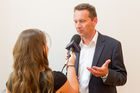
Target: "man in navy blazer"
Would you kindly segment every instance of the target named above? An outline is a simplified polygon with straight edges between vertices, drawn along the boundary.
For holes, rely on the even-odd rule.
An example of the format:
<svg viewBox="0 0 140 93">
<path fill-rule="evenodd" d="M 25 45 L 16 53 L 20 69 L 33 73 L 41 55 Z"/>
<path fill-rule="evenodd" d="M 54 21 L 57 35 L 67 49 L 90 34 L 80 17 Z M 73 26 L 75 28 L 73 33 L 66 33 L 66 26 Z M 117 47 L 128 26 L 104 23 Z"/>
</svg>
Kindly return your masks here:
<svg viewBox="0 0 140 93">
<path fill-rule="evenodd" d="M 103 35 L 94 29 L 97 23 L 97 16 L 96 12 L 95 7 L 91 5 L 86 3 L 83 3 L 78 5 L 74 8 L 74 20 L 76 29 L 82 40 L 81 41 L 79 45 L 80 45 L 81 49 L 80 53 L 76 53 L 76 60 L 75 65 L 76 69 L 76 73 L 79 80 L 79 83 L 80 93 L 117 93 L 116 86 L 124 85 L 126 83 L 127 79 L 127 74 L 126 69 L 124 64 L 123 59 L 121 44 L 119 41 L 112 38 L 108 36 Z"/>
</svg>

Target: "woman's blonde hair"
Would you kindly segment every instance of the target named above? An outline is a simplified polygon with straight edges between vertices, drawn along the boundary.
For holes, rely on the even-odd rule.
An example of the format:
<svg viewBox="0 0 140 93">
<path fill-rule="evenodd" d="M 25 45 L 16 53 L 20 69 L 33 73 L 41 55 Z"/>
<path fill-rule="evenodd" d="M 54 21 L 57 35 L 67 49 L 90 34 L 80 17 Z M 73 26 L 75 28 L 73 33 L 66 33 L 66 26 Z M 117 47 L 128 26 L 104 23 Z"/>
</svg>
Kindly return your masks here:
<svg viewBox="0 0 140 93">
<path fill-rule="evenodd" d="M 49 67 L 49 64 L 46 51 L 46 34 L 38 29 L 27 29 L 22 32 L 18 38 L 14 47 L 13 52 L 14 63 L 13 66 L 14 70 L 11 76 L 8 81 L 8 86 L 9 86 L 11 82 L 12 84 L 11 92 L 14 93 L 43 93 L 46 91 L 48 91 L 48 93 L 53 93 L 54 83 L 53 74 L 52 76 L 52 71 Z M 41 84 L 43 84 L 43 88 L 39 86 L 41 86 Z M 40 76 L 42 76 L 41 80 L 40 77 Z M 43 71 L 40 70 L 44 69 L 43 70 Z M 12 77 L 12 82 L 11 80 Z"/>
</svg>

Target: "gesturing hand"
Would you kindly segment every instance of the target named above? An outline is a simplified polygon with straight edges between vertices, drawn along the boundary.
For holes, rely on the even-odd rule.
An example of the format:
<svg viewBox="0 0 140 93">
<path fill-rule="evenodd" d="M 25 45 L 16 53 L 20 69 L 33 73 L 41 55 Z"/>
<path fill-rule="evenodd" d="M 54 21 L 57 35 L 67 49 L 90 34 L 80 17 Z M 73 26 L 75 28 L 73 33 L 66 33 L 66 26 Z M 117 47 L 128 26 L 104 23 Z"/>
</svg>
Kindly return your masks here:
<svg viewBox="0 0 140 93">
<path fill-rule="evenodd" d="M 105 76 L 108 72 L 108 66 L 111 61 L 109 58 L 107 61 L 106 59 L 106 62 L 100 67 L 94 66 L 91 68 L 87 67 L 88 71 L 90 71 L 93 75 L 97 77 L 101 77 Z"/>
</svg>

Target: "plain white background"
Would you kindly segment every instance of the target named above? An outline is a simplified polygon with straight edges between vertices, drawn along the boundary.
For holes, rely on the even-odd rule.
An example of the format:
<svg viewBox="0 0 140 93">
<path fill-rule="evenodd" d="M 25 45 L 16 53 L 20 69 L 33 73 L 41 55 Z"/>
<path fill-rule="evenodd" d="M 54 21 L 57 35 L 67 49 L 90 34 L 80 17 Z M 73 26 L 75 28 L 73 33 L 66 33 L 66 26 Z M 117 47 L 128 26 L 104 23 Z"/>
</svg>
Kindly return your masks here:
<svg viewBox="0 0 140 93">
<path fill-rule="evenodd" d="M 98 17 L 98 23 L 96 29 L 102 33 L 115 38 L 121 41 L 123 50 L 124 60 L 128 74 L 128 80 L 125 86 L 118 87 L 118 93 L 134 93 L 132 92 L 139 93 L 140 77 L 140 50 L 140 24 L 139 26 L 140 18 L 140 0 L 0 0 L 0 75 L 0 91 L 5 88 L 5 84 L 8 78 L 9 73 L 12 71 L 13 58 L 12 57 L 12 50 L 15 43 L 21 31 L 28 28 L 37 28 L 45 31 L 50 34 L 52 41 L 52 45 L 49 52 L 49 57 L 50 65 L 53 70 L 60 70 L 65 62 L 66 51 L 65 47 L 69 42 L 71 38 L 76 32 L 74 25 L 73 18 L 73 8 L 78 4 L 83 2 L 87 2 L 95 6 L 97 11 Z"/>
</svg>

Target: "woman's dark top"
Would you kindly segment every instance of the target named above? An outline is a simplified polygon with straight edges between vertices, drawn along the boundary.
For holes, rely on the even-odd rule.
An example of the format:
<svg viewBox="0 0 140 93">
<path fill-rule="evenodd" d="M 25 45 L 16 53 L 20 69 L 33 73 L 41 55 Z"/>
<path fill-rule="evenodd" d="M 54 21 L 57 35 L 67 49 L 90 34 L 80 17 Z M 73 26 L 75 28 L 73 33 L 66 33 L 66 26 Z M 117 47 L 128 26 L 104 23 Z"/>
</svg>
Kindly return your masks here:
<svg viewBox="0 0 140 93">
<path fill-rule="evenodd" d="M 62 73 L 58 71 L 53 71 L 54 85 L 54 93 L 61 87 L 62 87 L 67 80 L 67 77 Z M 9 87 L 6 87 L 11 91 L 12 91 L 12 85 L 11 82 Z M 42 92 L 43 87 L 43 83 L 40 83 L 40 86 Z M 40 80 L 42 77 L 42 75 L 40 75 Z M 11 78 L 11 77 L 10 76 L 10 78 Z M 6 85 L 7 85 L 7 84 L 6 83 Z M 11 93 L 12 93 L 13 92 L 11 92 Z M 45 93 L 46 93 L 46 92 L 45 91 Z"/>
</svg>

